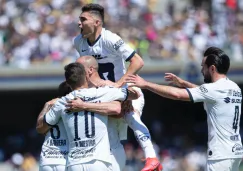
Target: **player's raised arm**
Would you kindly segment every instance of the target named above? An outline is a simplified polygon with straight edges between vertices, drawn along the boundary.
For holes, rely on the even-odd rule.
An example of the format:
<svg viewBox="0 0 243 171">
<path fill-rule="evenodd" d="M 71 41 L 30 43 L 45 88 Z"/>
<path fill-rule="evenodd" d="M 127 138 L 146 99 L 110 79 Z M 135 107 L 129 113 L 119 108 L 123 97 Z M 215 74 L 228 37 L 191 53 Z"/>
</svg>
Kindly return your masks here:
<svg viewBox="0 0 243 171">
<path fill-rule="evenodd" d="M 129 61 L 130 63 L 127 69 L 127 72 L 123 75 L 121 79 L 117 81 L 117 84 L 121 86 L 122 86 L 125 81 L 126 76 L 130 74 L 137 74 L 140 69 L 144 66 L 144 62 L 142 58 L 136 53 L 131 58 Z"/>
<path fill-rule="evenodd" d="M 128 75 L 125 80 L 128 83 L 133 83 L 130 85 L 131 87 L 134 86 L 139 87 L 143 89 L 147 89 L 163 97 L 164 97 L 175 100 L 191 101 L 189 94 L 186 89 L 183 89 L 169 86 L 161 85 L 160 85 L 146 81 L 144 79 L 137 75 Z"/>
<path fill-rule="evenodd" d="M 175 75 L 171 73 L 165 73 L 165 77 L 164 77 L 166 81 L 167 81 L 171 84 L 175 85 L 182 88 L 194 88 L 199 86 L 197 85 L 196 85 L 187 81 L 186 81 Z"/>
<path fill-rule="evenodd" d="M 44 121 L 44 115 L 48 112 L 58 99 L 58 98 L 54 99 L 53 99 L 45 103 L 45 104 L 37 119 L 36 129 L 38 133 L 43 134 L 45 134 L 51 127 L 45 122 Z"/>
</svg>

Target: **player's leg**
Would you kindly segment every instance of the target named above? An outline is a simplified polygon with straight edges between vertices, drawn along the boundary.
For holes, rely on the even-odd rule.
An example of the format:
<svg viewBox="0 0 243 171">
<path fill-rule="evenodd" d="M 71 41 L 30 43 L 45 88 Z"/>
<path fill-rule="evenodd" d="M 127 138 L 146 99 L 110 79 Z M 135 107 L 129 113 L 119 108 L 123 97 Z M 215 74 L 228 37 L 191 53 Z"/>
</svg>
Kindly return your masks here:
<svg viewBox="0 0 243 171">
<path fill-rule="evenodd" d="M 126 160 L 126 156 L 125 151 L 123 146 L 122 145 L 120 146 L 115 149 L 111 149 L 112 166 L 112 171 L 114 170 L 115 171 L 123 171 L 125 167 Z"/>
<path fill-rule="evenodd" d="M 239 166 L 242 159 L 224 159 L 222 160 L 208 160 L 207 163 L 205 170 L 206 171 L 217 171 L 221 170 L 226 171 L 239 171 Z"/>
<path fill-rule="evenodd" d="M 112 171 L 112 165 L 109 163 L 97 160 L 94 160 L 88 163 L 84 164 L 84 171 Z"/>
<path fill-rule="evenodd" d="M 162 171 L 162 167 L 159 161 L 156 156 L 155 149 L 154 151 L 153 145 L 151 141 L 151 137 L 148 129 L 144 123 L 142 122 L 141 117 L 144 105 L 144 99 L 143 94 L 141 97 L 136 100 L 133 100 L 132 103 L 135 112 L 131 112 L 127 114 L 125 114 L 124 118 L 127 123 L 129 126 L 134 132 L 136 138 L 143 150 L 146 158 L 146 163 L 144 168 L 143 171 L 147 171 L 152 170 L 156 168 L 158 168 Z"/>
</svg>

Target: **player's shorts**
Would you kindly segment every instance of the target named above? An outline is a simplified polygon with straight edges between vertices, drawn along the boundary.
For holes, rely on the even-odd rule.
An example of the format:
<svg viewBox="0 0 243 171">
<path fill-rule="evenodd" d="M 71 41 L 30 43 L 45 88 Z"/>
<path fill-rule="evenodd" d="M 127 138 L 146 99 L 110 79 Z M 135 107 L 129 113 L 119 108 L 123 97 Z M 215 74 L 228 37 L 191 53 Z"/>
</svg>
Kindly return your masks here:
<svg viewBox="0 0 243 171">
<path fill-rule="evenodd" d="M 125 151 L 123 145 L 118 146 L 116 149 L 111 149 L 112 166 L 112 171 L 123 171 L 125 167 L 126 160 L 126 156 Z"/>
<path fill-rule="evenodd" d="M 205 170 L 206 171 L 239 171 L 239 167 L 240 163 L 242 160 L 241 158 L 237 158 L 233 159 L 229 159 L 215 160 L 208 160 L 207 163 Z"/>
<path fill-rule="evenodd" d="M 65 165 L 43 165 L 45 166 L 41 166 L 39 167 L 39 171 L 65 171 L 66 167 Z"/>
<path fill-rule="evenodd" d="M 94 160 L 86 163 L 73 165 L 67 167 L 67 171 L 112 171 L 112 167 L 110 163 L 105 162 L 97 160 Z"/>
<path fill-rule="evenodd" d="M 132 100 L 132 104 L 134 109 L 135 110 L 139 112 L 140 118 L 142 116 L 143 108 L 145 103 L 144 98 L 144 96 L 140 88 L 134 87 L 132 87 L 142 95 L 137 99 L 136 100 Z"/>
</svg>

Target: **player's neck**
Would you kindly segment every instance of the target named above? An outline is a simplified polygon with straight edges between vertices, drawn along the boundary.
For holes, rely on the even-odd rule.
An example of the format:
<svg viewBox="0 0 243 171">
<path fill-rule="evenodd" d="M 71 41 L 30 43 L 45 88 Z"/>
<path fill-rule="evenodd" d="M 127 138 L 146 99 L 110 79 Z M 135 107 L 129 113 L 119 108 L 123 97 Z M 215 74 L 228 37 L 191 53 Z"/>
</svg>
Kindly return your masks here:
<svg viewBox="0 0 243 171">
<path fill-rule="evenodd" d="M 79 86 L 73 89 L 73 90 L 77 90 L 86 88 L 90 88 L 88 87 L 88 83 L 86 82 L 81 86 Z"/>
<path fill-rule="evenodd" d="M 99 87 L 104 84 L 101 83 L 105 80 L 102 80 L 98 74 L 99 73 L 93 73 L 92 77 L 90 77 L 89 83 L 89 87 Z"/>
<path fill-rule="evenodd" d="M 222 74 L 215 74 L 212 79 L 212 82 L 215 82 L 222 78 L 226 78 L 226 75 Z"/>
<path fill-rule="evenodd" d="M 92 45 L 94 44 L 97 39 L 101 34 L 102 30 L 102 27 L 98 27 L 94 34 L 88 38 L 89 43 Z"/>
</svg>

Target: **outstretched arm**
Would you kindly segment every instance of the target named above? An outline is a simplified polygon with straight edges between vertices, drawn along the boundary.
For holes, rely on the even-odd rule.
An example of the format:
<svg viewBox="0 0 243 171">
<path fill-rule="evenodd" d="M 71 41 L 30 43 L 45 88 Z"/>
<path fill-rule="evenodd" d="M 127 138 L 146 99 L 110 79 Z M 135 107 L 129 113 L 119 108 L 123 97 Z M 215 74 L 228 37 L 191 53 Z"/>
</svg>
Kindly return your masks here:
<svg viewBox="0 0 243 171">
<path fill-rule="evenodd" d="M 164 77 L 166 81 L 170 82 L 170 84 L 174 84 L 175 85 L 182 88 L 191 88 L 198 87 L 198 85 L 196 85 L 187 81 L 186 81 L 175 75 L 171 73 L 165 73 L 165 77 Z"/>
<path fill-rule="evenodd" d="M 102 115 L 119 115 L 121 111 L 121 102 L 117 101 L 108 102 L 96 103 L 85 102 L 80 99 L 81 98 L 76 98 L 76 99 L 68 101 L 66 106 L 68 111 L 77 112 L 86 110 L 87 111 L 98 113 Z"/>
<path fill-rule="evenodd" d="M 127 79 L 126 77 L 126 82 L 129 83 L 133 83 L 129 86 L 134 86 L 139 87 L 143 89 L 147 89 L 163 97 L 175 100 L 190 101 L 190 98 L 188 93 L 186 89 L 184 89 L 168 86 L 160 85 L 146 81 L 144 79 L 137 75 L 128 75 Z"/>
<path fill-rule="evenodd" d="M 44 121 L 44 115 L 48 112 L 58 99 L 59 98 L 55 99 L 54 99 L 45 103 L 45 104 L 37 119 L 36 129 L 38 133 L 43 134 L 45 134 L 50 128 L 50 126 L 46 123 Z"/>
</svg>

